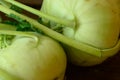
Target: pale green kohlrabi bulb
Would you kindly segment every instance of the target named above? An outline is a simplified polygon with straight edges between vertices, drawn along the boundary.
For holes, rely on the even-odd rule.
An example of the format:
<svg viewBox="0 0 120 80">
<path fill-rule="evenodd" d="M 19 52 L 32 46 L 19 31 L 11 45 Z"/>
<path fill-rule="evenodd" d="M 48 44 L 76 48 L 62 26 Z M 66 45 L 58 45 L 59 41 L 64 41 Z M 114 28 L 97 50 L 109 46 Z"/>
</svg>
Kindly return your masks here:
<svg viewBox="0 0 120 80">
<path fill-rule="evenodd" d="M 82 66 L 90 66 L 102 63 L 105 60 L 109 57 L 112 56 L 117 53 L 120 47 L 119 40 L 118 41 L 119 33 L 119 14 L 118 7 L 115 0 L 43 0 L 41 11 L 52 16 L 54 16 L 58 18 L 70 20 L 72 21 L 72 20 L 76 22 L 76 24 L 75 28 L 70 28 L 72 27 L 67 26 L 63 28 L 63 34 L 67 37 L 69 37 L 83 43 L 88 45 L 92 47 L 99 48 L 97 49 L 101 50 L 101 57 L 98 57 L 90 55 L 85 52 L 75 49 L 71 47 L 65 46 L 65 47 L 69 60 L 74 64 Z M 87 52 L 87 49 L 86 50 Z"/>
<path fill-rule="evenodd" d="M 38 40 L 35 39 L 30 37 L 19 37 L 19 36 L 15 38 L 11 44 L 5 48 L 1 49 L 0 54 L 0 68 L 6 71 L 12 75 L 19 77 L 23 80 L 63 80 L 66 68 L 66 56 L 63 49 L 62 48 L 57 42 L 50 38 L 42 35 L 40 35 L 39 37 L 38 35 Z"/>
</svg>

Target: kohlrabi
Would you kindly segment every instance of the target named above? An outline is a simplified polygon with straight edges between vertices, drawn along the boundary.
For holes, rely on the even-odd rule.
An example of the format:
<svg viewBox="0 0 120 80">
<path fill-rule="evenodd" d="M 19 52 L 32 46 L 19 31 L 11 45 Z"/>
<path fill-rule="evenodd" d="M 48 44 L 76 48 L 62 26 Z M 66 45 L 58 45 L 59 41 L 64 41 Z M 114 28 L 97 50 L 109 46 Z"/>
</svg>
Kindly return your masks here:
<svg viewBox="0 0 120 80">
<path fill-rule="evenodd" d="M 13 14 L 27 21 L 33 25 L 34 25 L 34 27 L 42 31 L 43 31 L 43 33 L 59 41 L 62 43 L 67 53 L 69 60 L 74 64 L 84 66 L 89 66 L 99 64 L 105 60 L 109 57 L 112 56 L 118 52 L 120 47 L 119 34 L 119 11 L 118 6 L 116 2 L 116 0 L 51 0 L 43 0 L 43 2 L 42 7 L 40 11 L 27 6 L 18 2 L 14 0 L 4 0 L 6 2 L 10 4 L 12 4 L 30 12 L 40 17 L 42 17 L 44 24 L 49 24 L 46 28 L 46 25 L 39 24 L 36 20 L 16 12 L 8 8 L 10 6 L 2 5 L 1 3 L 0 8 L 1 6 L 0 11 L 5 13 L 5 14 L 9 15 Z M 62 33 L 62 34 L 57 32 L 59 28 Z"/>
<path fill-rule="evenodd" d="M 19 79 L 14 79 L 14 76 L 21 78 L 21 80 L 63 80 L 66 68 L 66 56 L 63 49 L 62 48 L 56 41 L 50 38 L 43 35 L 41 35 L 35 32 L 26 32 L 16 31 L 12 29 L 13 30 L 10 30 L 11 26 L 5 24 L 1 24 L 0 27 L 1 28 L 0 33 L 0 69 L 5 70 L 7 72 L 11 75 L 13 75 L 13 78 L 6 73 L 1 72 L 1 70 L 0 71 L 1 76 L 6 77 L 6 79 L 1 79 L 3 80 L 17 80 Z M 8 79 L 7 78 L 8 76 Z"/>
<path fill-rule="evenodd" d="M 76 22 L 75 28 L 68 27 L 70 26 L 63 27 L 63 34 L 66 36 L 76 40 L 77 41 L 84 43 L 89 45 L 100 49 L 101 50 L 108 49 L 108 52 L 104 51 L 101 51 L 101 58 L 97 58 L 97 57 L 86 54 L 86 52 L 84 51 L 78 50 L 74 48 L 66 46 L 65 47 L 69 60 L 73 63 L 79 65 L 88 66 L 98 64 L 102 62 L 107 58 L 115 54 L 119 50 L 120 46 L 116 47 L 115 46 L 119 44 L 118 37 L 119 39 L 119 26 L 120 28 L 119 21 L 119 14 L 118 7 L 116 4 L 115 0 L 51 0 L 53 1 L 47 0 L 43 0 L 42 8 L 41 11 L 52 16 L 54 16 L 64 20 L 65 19 L 75 21 L 75 24 Z M 113 48 L 117 48 L 114 50 L 109 52 L 110 48 L 111 50 Z M 87 52 L 87 47 L 86 50 Z"/>
</svg>

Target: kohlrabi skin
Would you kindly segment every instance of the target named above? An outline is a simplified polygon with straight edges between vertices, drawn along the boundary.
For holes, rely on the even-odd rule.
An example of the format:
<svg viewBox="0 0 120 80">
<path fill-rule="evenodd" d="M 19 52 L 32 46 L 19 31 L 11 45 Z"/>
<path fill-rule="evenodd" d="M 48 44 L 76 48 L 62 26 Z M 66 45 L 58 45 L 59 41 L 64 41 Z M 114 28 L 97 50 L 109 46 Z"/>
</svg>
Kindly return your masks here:
<svg viewBox="0 0 120 80">
<path fill-rule="evenodd" d="M 120 14 L 120 0 L 117 0 L 117 2 L 119 9 L 119 16 Z"/>
<path fill-rule="evenodd" d="M 66 68 L 66 56 L 63 49 L 57 42 L 50 38 L 42 35 L 39 35 L 35 33 L 27 33 L 16 31 L 12 31 L 0 30 L 1 35 L 2 34 L 14 35 L 18 35 L 13 38 L 9 44 L 10 45 L 3 47 L 5 46 L 1 45 L 0 58 L 0 68 L 6 71 L 10 74 L 21 78 L 23 80 L 63 80 Z M 10 79 L 4 79 L 7 80 L 12 80 Z M 5 43 L 5 41 L 2 42 Z M 16 79 L 11 79 L 14 80 Z"/>
<path fill-rule="evenodd" d="M 10 74 L 4 70 L 0 69 L 0 80 L 23 80 L 19 78 Z"/>
<path fill-rule="evenodd" d="M 65 19 L 73 21 L 75 21 L 76 26 L 71 28 L 72 27 L 67 26 L 63 28 L 63 34 L 67 37 L 69 37 L 75 40 L 99 49 L 103 51 L 101 51 L 101 57 L 99 57 L 99 58 L 85 53 L 85 52 L 78 50 L 68 46 L 65 46 L 65 47 L 69 60 L 74 64 L 82 66 L 90 66 L 102 63 L 105 60 L 109 57 L 115 55 L 113 54 L 117 53 L 120 47 L 119 40 L 118 41 L 119 34 L 119 30 L 120 26 L 119 21 L 119 12 L 118 7 L 116 3 L 116 0 L 43 0 L 41 11 L 45 13 L 58 18 Z M 106 52 L 106 50 L 104 51 L 104 49 L 108 49 Z M 42 20 L 45 21 L 46 19 Z M 86 50 L 87 52 L 87 49 Z"/>
</svg>

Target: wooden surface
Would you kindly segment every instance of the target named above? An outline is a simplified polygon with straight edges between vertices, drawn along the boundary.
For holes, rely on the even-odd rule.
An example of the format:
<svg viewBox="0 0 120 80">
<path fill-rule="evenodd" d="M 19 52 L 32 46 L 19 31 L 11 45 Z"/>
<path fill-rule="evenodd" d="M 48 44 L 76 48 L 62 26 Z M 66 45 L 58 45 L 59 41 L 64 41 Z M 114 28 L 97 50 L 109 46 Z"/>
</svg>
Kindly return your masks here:
<svg viewBox="0 0 120 80">
<path fill-rule="evenodd" d="M 69 64 L 68 64 L 67 68 L 66 73 L 67 80 L 120 80 L 120 52 L 114 56 L 111 58 L 110 58 L 101 64 L 96 66 L 88 67 L 82 67 Z M 41 6 L 42 1 L 40 0 L 17 0 L 28 5 L 32 5 L 30 6 L 35 7 L 37 6 L 38 8 L 40 4 Z"/>
</svg>

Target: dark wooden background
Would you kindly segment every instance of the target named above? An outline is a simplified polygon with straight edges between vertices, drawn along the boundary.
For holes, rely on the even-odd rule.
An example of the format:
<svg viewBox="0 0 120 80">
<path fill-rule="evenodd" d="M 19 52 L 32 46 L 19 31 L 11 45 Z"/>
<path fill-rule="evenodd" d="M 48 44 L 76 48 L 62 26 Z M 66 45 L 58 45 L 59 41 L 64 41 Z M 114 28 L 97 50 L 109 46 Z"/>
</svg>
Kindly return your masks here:
<svg viewBox="0 0 120 80">
<path fill-rule="evenodd" d="M 82 67 L 73 65 L 68 63 L 67 70 L 66 69 L 66 74 L 67 80 L 120 80 L 120 53 L 117 53 L 116 55 L 110 58 L 101 64 L 96 66 L 88 67 Z M 16 0 L 19 1 L 27 5 L 31 6 L 35 8 L 40 8 L 41 4 L 42 4 L 42 0 Z"/>
</svg>

